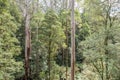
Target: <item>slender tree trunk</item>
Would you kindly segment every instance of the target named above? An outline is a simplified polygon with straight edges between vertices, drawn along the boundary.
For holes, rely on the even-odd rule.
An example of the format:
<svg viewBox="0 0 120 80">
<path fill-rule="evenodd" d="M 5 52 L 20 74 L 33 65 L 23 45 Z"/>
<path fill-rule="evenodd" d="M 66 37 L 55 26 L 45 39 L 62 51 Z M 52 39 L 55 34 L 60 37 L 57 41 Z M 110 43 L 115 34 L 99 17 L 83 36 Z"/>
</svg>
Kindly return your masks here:
<svg viewBox="0 0 120 80">
<path fill-rule="evenodd" d="M 106 71 L 106 80 L 109 80 L 109 75 L 108 70 L 109 72 L 108 67 L 108 54 L 109 54 L 107 49 L 105 47 L 105 49 L 106 61 L 105 59 L 106 63 L 105 65 Z M 104 41 L 105 46 L 108 46 L 108 35 L 106 35 L 105 42 Z"/>
<path fill-rule="evenodd" d="M 48 76 L 49 74 L 48 80 L 51 80 L 51 41 L 49 41 L 49 45 L 47 46 L 49 46 L 48 51 Z"/>
<path fill-rule="evenodd" d="M 66 53 L 66 80 L 68 80 L 68 45 L 69 47 L 68 42 L 68 16 L 66 19 L 66 46 L 67 44 Z"/>
<path fill-rule="evenodd" d="M 105 53 L 106 57 L 105 60 L 106 58 L 105 63 L 106 63 L 105 66 L 106 70 L 105 75 L 106 73 L 106 80 L 109 80 L 109 72 L 108 65 L 109 67 L 108 62 L 108 58 L 109 52 L 106 48 L 108 45 L 108 41 L 109 39 L 107 30 L 108 26 L 110 28 L 112 26 L 111 21 L 111 19 L 109 15 L 109 8 L 106 15 L 105 26 L 106 33 L 105 31 L 106 36 L 104 41 L 105 49 Z M 110 20 L 110 25 L 108 25 L 108 20 Z"/>
<path fill-rule="evenodd" d="M 66 46 L 67 44 L 66 53 L 66 80 L 68 80 L 68 59 L 69 61 L 68 56 L 69 52 L 68 47 L 69 49 L 68 40 L 68 15 L 66 18 Z M 65 3 L 65 9 L 68 10 L 69 10 L 68 7 L 69 2 L 68 1 L 70 0 L 66 0 Z"/>
<path fill-rule="evenodd" d="M 75 26 L 74 13 L 74 0 L 71 1 L 72 3 L 71 16 L 71 80 L 74 80 L 75 74 Z"/>
<path fill-rule="evenodd" d="M 62 64 L 64 67 L 64 51 L 65 51 L 62 47 Z"/>
<path fill-rule="evenodd" d="M 66 80 L 68 80 L 68 48 L 67 46 L 66 53 Z"/>
</svg>

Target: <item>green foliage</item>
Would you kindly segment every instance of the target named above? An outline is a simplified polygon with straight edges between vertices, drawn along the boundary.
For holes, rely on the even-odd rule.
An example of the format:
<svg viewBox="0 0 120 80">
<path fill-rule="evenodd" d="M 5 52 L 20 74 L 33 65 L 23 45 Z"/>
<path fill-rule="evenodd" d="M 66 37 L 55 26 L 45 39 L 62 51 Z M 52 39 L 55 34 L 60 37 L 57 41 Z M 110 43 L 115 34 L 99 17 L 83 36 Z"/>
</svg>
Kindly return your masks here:
<svg viewBox="0 0 120 80">
<path fill-rule="evenodd" d="M 0 80 L 14 80 L 15 76 L 14 74 L 21 71 L 23 65 L 22 62 L 17 62 L 14 58 L 14 57 L 19 55 L 20 53 L 20 49 L 21 49 L 19 45 L 19 41 L 17 39 L 15 34 L 18 28 L 16 23 L 14 21 L 14 17 L 10 15 L 9 11 L 4 7 L 4 10 L 0 9 L 2 12 L 0 14 Z M 2 3 L 5 7 L 5 4 L 9 4 L 7 2 L 3 2 L 7 0 L 2 0 Z"/>
<path fill-rule="evenodd" d="M 45 79 L 48 73 L 43 73 L 46 71 L 48 71 L 48 67 L 47 63 L 48 63 L 47 59 L 49 54 L 50 54 L 50 60 L 51 60 L 50 62 L 52 67 L 51 68 L 51 74 L 53 70 L 54 71 L 55 68 L 52 68 L 56 66 L 51 64 L 54 64 L 52 63 L 54 59 L 57 54 L 57 50 L 61 47 L 64 47 L 65 45 L 64 41 L 65 39 L 65 35 L 62 28 L 61 27 L 61 23 L 59 22 L 59 18 L 55 12 L 53 11 L 48 11 L 47 13 L 46 11 L 45 17 L 41 12 L 36 13 L 31 22 L 32 28 L 32 33 L 33 39 L 32 37 L 33 50 L 32 48 L 33 52 L 31 53 L 33 53 L 31 57 L 33 62 L 32 63 L 32 67 L 33 65 L 32 69 L 35 70 L 36 68 L 35 66 L 41 67 L 42 68 L 37 71 L 40 72 L 40 79 Z M 43 15 L 42 17 L 39 17 L 39 15 Z M 36 60 L 39 63 L 37 64 L 36 65 Z"/>
<path fill-rule="evenodd" d="M 54 65 L 52 66 L 53 63 L 52 63 L 54 59 L 58 49 L 59 49 L 59 48 L 64 46 L 65 35 L 62 28 L 61 27 L 61 23 L 59 22 L 59 18 L 56 13 L 51 10 L 52 11 L 48 11 L 45 16 L 45 18 L 42 23 L 41 28 L 42 31 L 40 31 L 41 33 L 40 32 L 41 36 L 40 34 L 42 42 L 44 43 L 46 48 L 47 48 L 47 53 L 49 54 L 50 58 L 50 62 L 51 66 L 50 69 L 53 69 Z M 51 74 L 53 73 L 51 72 L 50 72 Z"/>
<path fill-rule="evenodd" d="M 56 13 L 52 11 L 48 11 L 45 16 L 45 18 L 42 23 L 41 28 L 42 31 L 41 32 L 42 36 L 41 34 L 41 37 L 43 40 L 46 46 L 49 45 L 50 40 L 51 42 L 50 46 L 53 53 L 55 53 L 59 46 L 61 46 L 62 47 L 64 42 L 65 36 L 65 35 L 62 28 L 61 27 L 61 23 L 58 21 L 59 19 Z M 48 41 L 45 41 L 46 40 Z"/>
<path fill-rule="evenodd" d="M 91 13 L 95 16 L 93 16 L 90 14 L 86 12 L 88 14 L 84 16 L 86 17 L 86 18 L 92 33 L 84 40 L 86 41 L 82 41 L 80 44 L 82 47 L 81 51 L 82 50 L 85 57 L 85 65 L 86 63 L 88 67 L 92 66 L 92 69 L 88 69 L 91 71 L 95 71 L 93 72 L 97 73 L 99 79 L 102 80 L 110 80 L 108 79 L 115 80 L 119 78 L 120 77 L 111 76 L 114 75 L 114 70 L 117 72 L 119 73 L 119 70 L 116 71 L 117 66 L 119 66 L 120 65 L 115 66 L 115 64 L 120 64 L 115 62 L 119 60 L 119 56 L 117 55 L 120 55 L 119 52 L 120 48 L 119 50 L 120 45 L 116 45 L 120 43 L 119 41 L 117 41 L 119 33 L 115 30 L 120 30 L 120 26 L 118 22 L 119 20 L 112 17 L 106 11 L 105 12 L 103 8 L 106 8 L 110 6 L 105 6 L 98 8 L 102 11 L 101 12 L 95 11 L 97 10 L 96 8 L 99 4 L 100 6 L 100 2 L 97 2 L 97 0 L 93 0 L 93 2 L 89 2 L 88 0 L 90 6 L 92 7 L 96 7 L 94 9 L 92 8 L 89 9 L 89 11 L 94 11 Z M 87 19 L 87 17 L 92 17 L 91 20 Z M 107 16 L 105 14 L 108 14 L 107 17 L 108 18 L 104 18 Z M 103 15 L 103 12 L 106 13 Z M 98 17 L 101 16 L 101 18 Z M 95 5 L 92 5 L 93 4 Z"/>
<path fill-rule="evenodd" d="M 32 45 L 31 53 L 29 58 L 30 66 L 30 77 L 34 80 L 46 80 L 50 77 L 51 80 L 62 80 L 67 78 L 70 79 L 70 67 L 71 61 L 70 63 L 71 43 L 71 17 L 70 9 L 68 9 L 69 3 L 68 5 L 69 0 L 63 0 L 59 1 L 53 0 L 52 5 L 48 5 L 50 1 L 40 0 L 0 0 L 0 80 L 23 80 L 25 73 L 24 67 L 23 65 L 24 61 L 25 41 L 25 23 L 26 11 L 30 17 L 30 24 L 28 24 L 30 28 L 31 34 L 31 47 Z M 75 49 L 76 52 L 75 77 L 76 80 L 120 80 L 120 43 L 119 33 L 120 29 L 120 20 L 118 17 L 110 16 L 111 8 L 113 4 L 108 5 L 108 0 L 78 0 L 75 2 L 77 9 L 75 6 L 75 21 L 76 31 L 75 40 L 76 44 Z M 82 7 L 84 13 L 80 13 L 78 6 Z M 47 8 L 51 6 L 53 9 Z M 50 76 L 49 75 L 50 71 Z"/>
<path fill-rule="evenodd" d="M 8 0 L 0 0 L 0 13 L 3 13 L 1 12 L 6 11 L 6 9 L 8 6 Z"/>
</svg>

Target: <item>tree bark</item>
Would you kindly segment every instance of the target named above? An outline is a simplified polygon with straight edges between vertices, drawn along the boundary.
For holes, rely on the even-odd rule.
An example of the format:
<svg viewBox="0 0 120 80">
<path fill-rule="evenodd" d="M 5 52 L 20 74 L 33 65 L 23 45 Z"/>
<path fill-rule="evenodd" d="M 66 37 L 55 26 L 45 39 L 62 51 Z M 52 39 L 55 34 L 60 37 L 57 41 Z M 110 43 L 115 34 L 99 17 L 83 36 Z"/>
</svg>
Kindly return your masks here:
<svg viewBox="0 0 120 80">
<path fill-rule="evenodd" d="M 29 64 L 29 60 L 31 49 L 31 38 L 30 34 L 29 21 L 30 17 L 27 15 L 26 14 L 25 21 L 25 80 L 29 80 L 28 79 L 30 75 L 30 69 Z"/>
<path fill-rule="evenodd" d="M 29 76 L 30 76 L 29 57 L 30 57 L 30 52 L 31 52 L 31 34 L 30 33 L 32 33 L 30 32 L 29 24 L 30 24 L 30 15 L 28 13 L 27 7 L 29 7 L 26 5 L 26 8 L 25 9 L 26 11 L 25 11 L 25 18 L 24 21 L 25 21 L 25 80 L 28 80 Z M 26 3 L 27 4 L 27 3 Z"/>
<path fill-rule="evenodd" d="M 68 49 L 69 48 L 68 41 L 68 17 L 67 15 L 66 22 L 66 29 L 65 34 L 66 32 L 66 46 L 67 44 L 66 51 L 66 80 L 68 80 L 68 52 L 69 54 Z M 67 7 L 66 6 L 66 8 L 67 8 Z"/>
<path fill-rule="evenodd" d="M 71 80 L 74 80 L 75 74 L 75 26 L 74 13 L 74 0 L 70 1 L 72 2 L 72 6 L 70 7 L 72 7 L 71 12 L 71 49 L 72 47 L 71 52 Z"/>
</svg>

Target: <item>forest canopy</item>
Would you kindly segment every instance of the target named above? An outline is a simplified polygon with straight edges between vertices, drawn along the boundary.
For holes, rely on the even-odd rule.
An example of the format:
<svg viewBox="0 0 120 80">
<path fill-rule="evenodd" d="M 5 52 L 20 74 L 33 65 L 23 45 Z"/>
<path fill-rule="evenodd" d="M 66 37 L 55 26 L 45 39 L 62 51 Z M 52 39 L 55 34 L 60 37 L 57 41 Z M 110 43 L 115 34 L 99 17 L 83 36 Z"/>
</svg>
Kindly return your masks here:
<svg viewBox="0 0 120 80">
<path fill-rule="evenodd" d="M 0 80 L 120 80 L 120 22 L 120 0 L 0 0 Z"/>
</svg>

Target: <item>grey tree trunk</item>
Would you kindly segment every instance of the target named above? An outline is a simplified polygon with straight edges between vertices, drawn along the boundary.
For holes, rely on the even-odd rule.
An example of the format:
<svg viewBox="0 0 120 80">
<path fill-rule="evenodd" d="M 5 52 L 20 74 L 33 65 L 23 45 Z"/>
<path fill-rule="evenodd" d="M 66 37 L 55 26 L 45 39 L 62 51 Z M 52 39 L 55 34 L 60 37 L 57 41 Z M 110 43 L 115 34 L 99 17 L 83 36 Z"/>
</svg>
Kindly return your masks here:
<svg viewBox="0 0 120 80">
<path fill-rule="evenodd" d="M 29 1 L 25 0 L 25 5 L 26 3 L 25 7 L 24 12 L 25 10 L 24 14 L 25 28 L 25 80 L 29 80 L 30 74 L 30 69 L 29 60 L 31 49 L 31 39 L 30 28 L 29 24 L 30 26 L 30 15 L 28 11 L 28 4 L 27 6 L 28 2 Z"/>
<path fill-rule="evenodd" d="M 29 60 L 31 49 L 31 39 L 30 32 L 29 23 L 29 19 L 30 19 L 28 15 L 26 15 L 25 20 L 25 80 L 29 80 L 28 79 L 30 75 L 30 69 L 29 64 Z"/>
<path fill-rule="evenodd" d="M 75 72 L 75 26 L 74 13 L 74 0 L 70 1 L 72 2 L 71 11 L 71 80 L 74 80 Z"/>
</svg>

